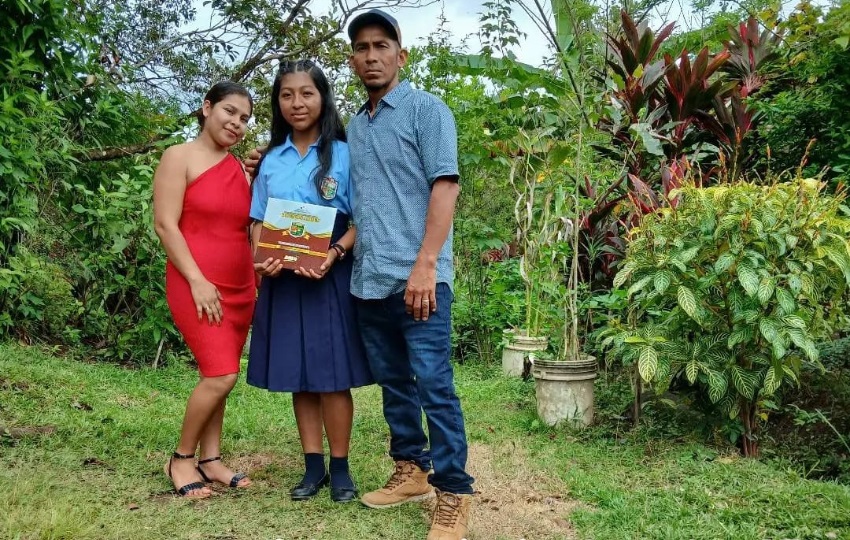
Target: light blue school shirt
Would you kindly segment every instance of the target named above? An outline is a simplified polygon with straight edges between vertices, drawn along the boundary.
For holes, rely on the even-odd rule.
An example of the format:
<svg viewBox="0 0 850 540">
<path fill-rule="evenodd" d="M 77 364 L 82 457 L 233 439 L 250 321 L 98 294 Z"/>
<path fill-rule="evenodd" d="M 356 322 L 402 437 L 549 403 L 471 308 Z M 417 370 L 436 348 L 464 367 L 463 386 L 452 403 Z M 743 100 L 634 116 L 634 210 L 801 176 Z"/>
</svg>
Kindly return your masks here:
<svg viewBox="0 0 850 540">
<path fill-rule="evenodd" d="M 313 178 L 319 167 L 317 143 L 311 145 L 303 158 L 289 137 L 285 143 L 269 150 L 262 162 L 257 176 L 253 184 L 253 193 L 250 214 L 251 218 L 260 221 L 264 218 L 267 202 L 270 197 L 290 200 L 325 206 L 332 206 L 348 216 L 352 216 L 349 150 L 347 144 L 341 141 L 334 141 L 331 167 L 325 176 L 337 181 L 337 193 L 331 200 L 324 199 L 317 189 Z"/>
<path fill-rule="evenodd" d="M 398 84 L 380 100 L 373 116 L 369 116 L 369 103 L 365 104 L 349 122 L 347 132 L 349 148 L 352 156 L 351 173 L 353 192 L 353 221 L 357 228 L 351 288 L 352 294 L 363 299 L 381 299 L 404 290 L 424 238 L 427 212 L 433 183 L 439 177 L 458 178 L 457 135 L 454 118 L 448 107 L 436 96 L 414 88 L 405 80 Z M 452 230 L 438 255 L 436 277 L 438 282 L 453 286 Z"/>
</svg>

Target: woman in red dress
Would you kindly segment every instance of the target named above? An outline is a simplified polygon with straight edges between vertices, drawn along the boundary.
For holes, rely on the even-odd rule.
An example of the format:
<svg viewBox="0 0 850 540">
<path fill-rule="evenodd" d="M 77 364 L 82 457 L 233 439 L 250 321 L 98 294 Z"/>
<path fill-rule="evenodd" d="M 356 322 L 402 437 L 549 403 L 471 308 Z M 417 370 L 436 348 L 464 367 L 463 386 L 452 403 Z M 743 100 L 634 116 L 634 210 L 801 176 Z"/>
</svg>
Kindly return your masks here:
<svg viewBox="0 0 850 540">
<path fill-rule="evenodd" d="M 155 229 L 167 253 L 166 282 L 167 300 L 175 323 L 196 360 L 200 371 L 200 379 L 188 400 L 177 449 L 165 465 L 165 471 L 182 497 L 205 498 L 212 494 L 204 482 L 218 482 L 234 487 L 246 487 L 251 483 L 245 474 L 233 472 L 220 461 L 220 442 L 226 398 L 237 380 L 240 358 L 251 320 L 255 301 L 255 278 L 248 234 L 250 202 L 250 186 L 241 164 L 228 150 L 243 138 L 253 107 L 250 94 L 241 86 L 230 81 L 214 85 L 204 98 L 200 134 L 196 140 L 167 148 L 154 176 L 154 215 Z M 196 467 L 193 459 L 199 445 L 200 458 Z"/>
</svg>

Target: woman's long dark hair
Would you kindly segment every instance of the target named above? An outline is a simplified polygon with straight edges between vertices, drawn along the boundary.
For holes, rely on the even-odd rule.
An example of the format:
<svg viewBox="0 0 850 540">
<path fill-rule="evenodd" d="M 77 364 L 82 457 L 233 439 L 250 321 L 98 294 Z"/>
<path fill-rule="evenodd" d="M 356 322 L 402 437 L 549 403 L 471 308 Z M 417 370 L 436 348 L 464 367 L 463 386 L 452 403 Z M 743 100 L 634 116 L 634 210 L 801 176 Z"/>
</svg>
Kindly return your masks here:
<svg viewBox="0 0 850 540">
<path fill-rule="evenodd" d="M 280 108 L 279 97 L 283 76 L 294 73 L 307 73 L 311 78 L 320 95 L 322 102 L 322 109 L 318 120 L 320 129 L 317 151 L 319 159 L 319 165 L 315 172 L 313 179 L 317 190 L 321 196 L 321 184 L 331 167 L 333 155 L 333 144 L 335 140 L 346 141 L 345 129 L 341 118 L 336 108 L 332 89 L 326 77 L 320 68 L 312 61 L 303 59 L 295 61 L 282 61 L 272 87 L 271 100 L 272 117 L 271 122 L 271 135 L 268 150 L 284 144 L 288 136 L 292 134 L 293 128 L 285 119 Z"/>
</svg>

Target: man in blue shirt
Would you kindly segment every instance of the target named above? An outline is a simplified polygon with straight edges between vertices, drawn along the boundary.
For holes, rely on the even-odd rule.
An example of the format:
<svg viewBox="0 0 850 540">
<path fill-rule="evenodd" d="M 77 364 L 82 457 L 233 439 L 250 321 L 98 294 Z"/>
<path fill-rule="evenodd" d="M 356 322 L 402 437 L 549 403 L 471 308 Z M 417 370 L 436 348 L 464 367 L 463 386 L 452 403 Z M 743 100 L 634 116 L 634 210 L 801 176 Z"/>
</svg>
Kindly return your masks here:
<svg viewBox="0 0 850 540">
<path fill-rule="evenodd" d="M 399 71 L 407 59 L 396 20 L 381 10 L 372 10 L 355 17 L 347 30 L 352 43 L 351 66 L 366 88 L 369 99 L 347 125 L 353 195 L 353 219 L 357 229 L 351 292 L 360 299 L 358 320 L 371 370 L 383 393 L 383 410 L 391 433 L 390 453 L 396 468 L 384 488 L 363 495 L 362 502 L 371 508 L 384 508 L 433 496 L 435 487 L 438 499 L 428 540 L 460 540 L 466 536 L 473 480 L 466 472 L 467 446 L 462 410 L 454 387 L 451 363 L 451 305 L 453 298 L 452 220 L 458 193 L 457 136 L 453 114 L 439 98 L 399 81 Z M 424 410 L 430 441 L 423 429 L 421 415 Z"/>
</svg>

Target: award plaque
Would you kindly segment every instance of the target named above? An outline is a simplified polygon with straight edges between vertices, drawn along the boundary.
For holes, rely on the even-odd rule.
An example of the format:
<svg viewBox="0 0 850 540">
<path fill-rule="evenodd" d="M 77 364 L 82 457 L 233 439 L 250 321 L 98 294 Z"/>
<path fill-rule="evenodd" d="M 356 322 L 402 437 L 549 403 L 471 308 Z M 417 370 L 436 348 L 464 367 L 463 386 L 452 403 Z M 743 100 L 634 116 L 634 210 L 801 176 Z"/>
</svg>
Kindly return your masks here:
<svg viewBox="0 0 850 540">
<path fill-rule="evenodd" d="M 300 268 L 317 270 L 326 259 L 336 218 L 336 208 L 281 199 L 269 198 L 256 251 L 254 257 L 255 262 L 262 262 L 269 258 L 278 259 L 283 263 L 284 268 L 292 270 Z"/>
</svg>

